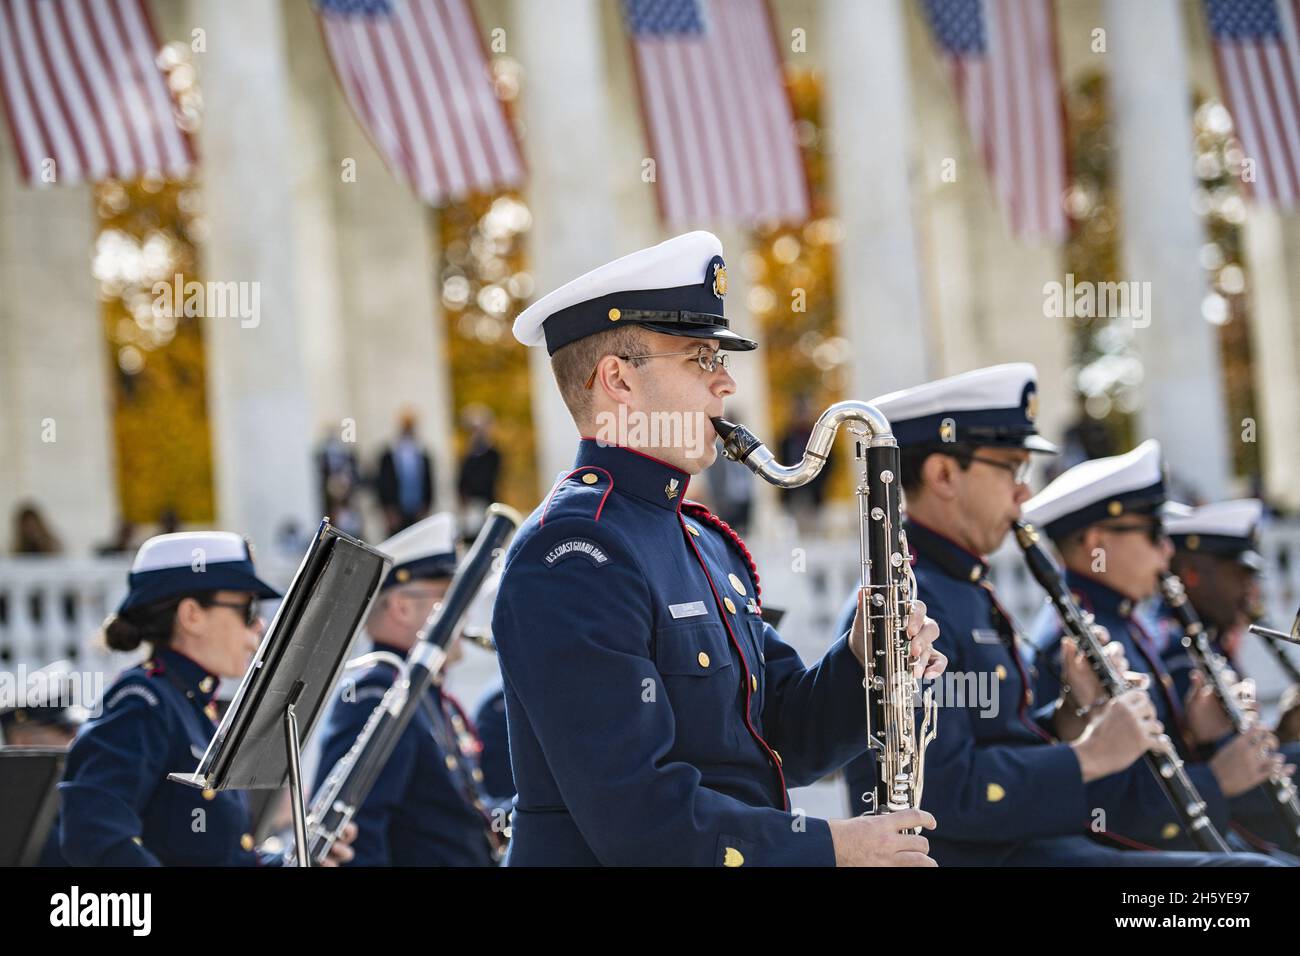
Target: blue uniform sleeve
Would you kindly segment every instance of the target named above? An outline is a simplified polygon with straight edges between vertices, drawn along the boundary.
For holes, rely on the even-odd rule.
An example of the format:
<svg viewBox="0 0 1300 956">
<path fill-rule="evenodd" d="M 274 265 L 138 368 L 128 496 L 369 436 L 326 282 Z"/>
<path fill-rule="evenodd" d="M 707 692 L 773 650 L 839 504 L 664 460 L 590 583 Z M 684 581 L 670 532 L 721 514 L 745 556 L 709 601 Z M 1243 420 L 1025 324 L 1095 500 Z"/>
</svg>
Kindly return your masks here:
<svg viewBox="0 0 1300 956">
<path fill-rule="evenodd" d="M 752 806 L 704 786 L 698 768 L 669 756 L 679 730 L 650 647 L 653 614 L 646 576 L 619 533 L 590 519 L 565 517 L 554 520 L 518 544 L 512 554 L 496 604 L 493 625 L 505 678 L 521 705 L 564 802 L 582 836 L 602 865 L 717 865 L 725 845 L 748 847 L 747 862 L 757 865 L 832 865 L 835 856 L 827 822 L 799 819 L 780 809 Z M 601 548 L 608 560 L 598 566 L 578 556 L 548 564 L 543 558 L 552 546 L 575 536 Z"/>
<path fill-rule="evenodd" d="M 59 784 L 61 802 L 59 844 L 62 855 L 72 866 L 159 866 L 161 861 L 143 846 L 143 810 L 168 771 L 167 758 L 171 734 L 157 693 L 145 683 L 127 683 L 112 691 L 105 703 L 103 715 L 85 727 L 70 749 L 63 782 Z"/>
<path fill-rule="evenodd" d="M 844 765 L 867 749 L 864 669 L 848 645 L 847 634 L 836 641 L 819 662 L 806 669 L 794 648 L 783 642 L 771 624 L 763 624 L 766 690 L 762 720 L 767 741 L 782 755 L 782 769 L 789 785 L 806 786 Z"/>
<path fill-rule="evenodd" d="M 515 790 L 509 750 L 505 698 L 502 688 L 497 688 L 486 696 L 477 709 L 474 720 L 482 746 L 480 757 L 480 767 L 483 773 L 483 789 L 497 805 L 503 800 L 508 803 Z"/>
<path fill-rule="evenodd" d="M 354 856 L 348 866 L 389 866 L 392 861 L 388 833 L 393 812 L 400 805 L 409 785 L 416 758 L 416 740 L 412 735 L 417 732 L 413 721 L 399 739 L 392 753 L 354 817 L 358 832 L 351 846 Z M 370 716 L 382 699 L 387 688 L 386 683 L 363 680 L 356 685 L 354 694 L 338 698 L 331 712 L 318 772 L 317 789 L 322 785 L 335 764 L 346 754 L 362 731 Z"/>
<path fill-rule="evenodd" d="M 977 721 L 983 719 L 977 707 L 946 706 L 938 709 L 938 732 L 925 755 L 925 781 L 922 805 L 936 817 L 938 837 L 956 841 L 1020 840 L 1080 833 L 1088 821 L 1088 810 L 1081 770 L 1073 749 L 1067 744 L 1025 742 L 981 742 L 977 734 Z M 953 626 L 935 606 L 930 609 L 941 630 L 935 646 L 949 658 L 949 673 L 962 673 L 968 669 L 958 635 L 969 633 Z"/>
</svg>

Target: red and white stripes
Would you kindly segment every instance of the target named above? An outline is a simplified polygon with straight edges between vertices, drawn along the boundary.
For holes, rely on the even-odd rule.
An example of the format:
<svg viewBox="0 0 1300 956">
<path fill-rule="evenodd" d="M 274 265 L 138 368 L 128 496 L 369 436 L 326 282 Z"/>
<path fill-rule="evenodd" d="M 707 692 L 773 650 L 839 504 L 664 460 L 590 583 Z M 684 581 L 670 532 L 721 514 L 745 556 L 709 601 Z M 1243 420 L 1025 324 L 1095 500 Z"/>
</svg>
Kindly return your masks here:
<svg viewBox="0 0 1300 956">
<path fill-rule="evenodd" d="M 194 166 L 193 143 L 175 121 L 173 100 L 156 60 L 159 46 L 143 0 L 0 0 L 0 85 L 23 179 L 33 185 L 69 184 L 112 177 L 130 179 L 146 174 L 181 177 Z"/>
<path fill-rule="evenodd" d="M 779 55 L 765 0 L 713 0 L 702 4 L 705 26 L 703 35 L 632 37 L 636 70 L 663 221 L 674 227 L 733 221 L 749 224 L 762 221 L 804 222 L 810 213 L 807 183 Z"/>
<path fill-rule="evenodd" d="M 326 45 L 346 97 L 390 168 L 409 183 L 422 200 L 436 205 L 474 193 L 521 185 L 525 174 L 523 161 L 502 106 L 494 94 L 489 66 L 473 15 L 466 0 L 392 0 L 392 13 L 386 16 L 352 16 L 323 12 L 320 16 Z"/>
</svg>

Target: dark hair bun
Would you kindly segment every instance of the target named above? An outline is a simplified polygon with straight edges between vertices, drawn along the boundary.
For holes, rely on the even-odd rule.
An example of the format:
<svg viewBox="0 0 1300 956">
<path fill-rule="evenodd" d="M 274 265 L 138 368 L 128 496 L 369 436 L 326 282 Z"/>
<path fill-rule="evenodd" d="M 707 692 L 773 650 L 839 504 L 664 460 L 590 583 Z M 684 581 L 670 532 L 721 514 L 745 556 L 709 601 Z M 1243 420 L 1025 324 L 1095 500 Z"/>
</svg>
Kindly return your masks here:
<svg viewBox="0 0 1300 956">
<path fill-rule="evenodd" d="M 137 649 L 146 638 L 146 629 L 130 619 L 114 614 L 105 621 L 103 628 L 105 642 L 110 649 L 117 651 L 124 651 L 128 652 Z"/>
<path fill-rule="evenodd" d="M 176 612 L 176 603 L 168 602 L 161 605 L 154 605 L 133 609 L 122 614 L 112 614 L 103 624 L 104 641 L 111 650 L 133 652 L 143 643 L 158 645 L 167 643 L 170 639 Z"/>
</svg>

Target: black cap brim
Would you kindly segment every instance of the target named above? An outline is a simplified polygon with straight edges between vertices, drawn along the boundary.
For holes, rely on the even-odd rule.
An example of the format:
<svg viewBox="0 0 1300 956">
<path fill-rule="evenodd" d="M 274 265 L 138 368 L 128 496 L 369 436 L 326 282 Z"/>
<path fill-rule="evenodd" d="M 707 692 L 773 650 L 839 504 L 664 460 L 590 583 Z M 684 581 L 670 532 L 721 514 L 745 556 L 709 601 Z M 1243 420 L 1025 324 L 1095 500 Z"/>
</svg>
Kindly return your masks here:
<svg viewBox="0 0 1300 956">
<path fill-rule="evenodd" d="M 674 336 L 717 340 L 721 349 L 747 351 L 757 349 L 757 342 L 746 338 L 724 328 L 705 326 L 688 326 L 669 323 L 639 323 L 642 328 Z"/>
</svg>

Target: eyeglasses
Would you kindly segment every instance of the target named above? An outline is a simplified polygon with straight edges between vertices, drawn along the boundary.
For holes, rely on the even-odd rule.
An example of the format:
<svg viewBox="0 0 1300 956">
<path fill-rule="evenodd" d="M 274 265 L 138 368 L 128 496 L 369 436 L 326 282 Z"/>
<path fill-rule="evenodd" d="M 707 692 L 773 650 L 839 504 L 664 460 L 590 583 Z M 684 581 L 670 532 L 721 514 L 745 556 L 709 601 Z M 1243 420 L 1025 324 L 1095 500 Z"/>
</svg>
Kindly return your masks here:
<svg viewBox="0 0 1300 956">
<path fill-rule="evenodd" d="M 1013 477 L 1013 481 L 1017 484 L 1027 484 L 1032 466 L 1032 461 L 1028 458 L 1017 463 L 1007 462 L 972 454 L 970 460 L 986 464 L 1009 472 Z"/>
<path fill-rule="evenodd" d="M 1151 544 L 1159 545 L 1166 536 L 1163 526 L 1159 521 L 1149 523 L 1136 523 L 1123 525 L 1119 524 L 1105 524 L 1101 526 L 1104 530 L 1119 533 L 1141 533 L 1146 535 Z"/>
<path fill-rule="evenodd" d="M 222 607 L 238 611 L 242 615 L 244 625 L 251 628 L 260 617 L 260 601 L 255 598 L 251 598 L 246 602 L 224 602 L 213 599 L 203 603 L 206 607 Z"/>
<path fill-rule="evenodd" d="M 677 352 L 644 354 L 640 355 L 616 355 L 620 360 L 628 361 L 660 357 L 683 356 L 694 355 L 697 363 L 702 370 L 708 373 L 714 373 L 718 367 L 729 368 L 729 356 L 720 349 L 714 350 L 703 346 L 695 350 L 689 350 Z M 584 386 L 588 390 L 592 388 L 599 367 L 593 369 Z"/>
</svg>

